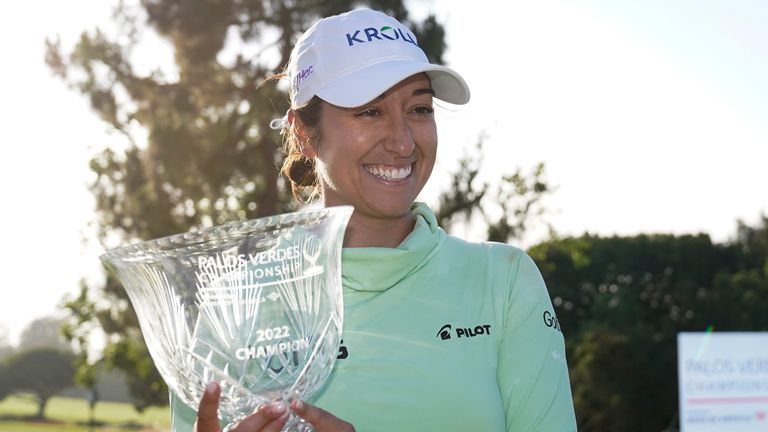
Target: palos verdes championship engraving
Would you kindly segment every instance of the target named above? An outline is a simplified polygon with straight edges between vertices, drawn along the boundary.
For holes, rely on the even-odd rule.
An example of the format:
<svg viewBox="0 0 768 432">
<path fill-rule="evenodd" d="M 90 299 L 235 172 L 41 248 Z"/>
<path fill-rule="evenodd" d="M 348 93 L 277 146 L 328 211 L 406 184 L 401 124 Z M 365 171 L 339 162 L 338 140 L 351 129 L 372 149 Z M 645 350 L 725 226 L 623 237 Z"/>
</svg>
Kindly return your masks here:
<svg viewBox="0 0 768 432">
<path fill-rule="evenodd" d="M 103 255 L 102 260 L 124 286 L 137 314 L 150 354 L 168 386 L 189 406 L 195 409 L 209 381 L 218 381 L 222 388 L 220 416 L 231 424 L 266 403 L 298 397 L 306 398 L 320 388 L 329 375 L 338 351 L 343 318 L 340 265 L 342 238 L 353 208 L 345 206 L 286 214 L 210 228 L 202 231 L 172 236 L 115 249 Z M 283 430 L 310 430 L 308 425 L 295 416 Z"/>
</svg>

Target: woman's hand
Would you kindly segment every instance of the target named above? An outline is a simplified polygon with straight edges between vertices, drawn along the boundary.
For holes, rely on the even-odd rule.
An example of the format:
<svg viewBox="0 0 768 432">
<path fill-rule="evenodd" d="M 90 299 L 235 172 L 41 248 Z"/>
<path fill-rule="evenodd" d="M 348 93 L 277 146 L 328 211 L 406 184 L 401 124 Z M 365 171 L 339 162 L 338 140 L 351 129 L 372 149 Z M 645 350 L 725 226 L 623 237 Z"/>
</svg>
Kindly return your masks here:
<svg viewBox="0 0 768 432">
<path fill-rule="evenodd" d="M 278 432 L 283 428 L 289 417 L 288 407 L 283 403 L 279 402 L 267 405 L 243 419 L 235 425 L 229 428 L 229 432 Z M 299 400 L 294 400 L 291 404 L 291 408 L 294 413 L 311 424 L 316 432 L 355 432 L 354 426 L 319 408 Z M 202 398 L 198 408 L 198 415 L 194 430 L 198 432 L 221 432 L 220 425 L 217 412 L 220 394 L 220 386 L 213 381 L 208 386 Z"/>
<path fill-rule="evenodd" d="M 232 427 L 227 430 L 230 432 L 278 432 L 282 429 L 289 417 L 287 406 L 283 403 L 274 403 L 265 406 L 254 413 L 246 417 Z M 211 381 L 207 387 L 200 402 L 198 409 L 198 414 L 194 429 L 195 432 L 221 432 L 220 424 L 217 412 L 221 390 L 219 384 Z"/>
<path fill-rule="evenodd" d="M 326 411 L 315 406 L 297 399 L 292 401 L 291 408 L 294 413 L 311 424 L 316 432 L 355 432 L 354 426 L 349 423 L 338 418 Z"/>
</svg>

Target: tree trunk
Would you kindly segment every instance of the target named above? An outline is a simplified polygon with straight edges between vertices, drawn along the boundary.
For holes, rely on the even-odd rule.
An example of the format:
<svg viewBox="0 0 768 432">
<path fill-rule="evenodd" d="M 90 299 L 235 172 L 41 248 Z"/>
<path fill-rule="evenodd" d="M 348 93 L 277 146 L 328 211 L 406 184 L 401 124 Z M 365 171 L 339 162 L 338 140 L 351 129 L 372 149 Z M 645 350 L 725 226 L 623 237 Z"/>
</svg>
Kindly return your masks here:
<svg viewBox="0 0 768 432">
<path fill-rule="evenodd" d="M 261 154 L 261 161 L 263 168 L 261 172 L 264 177 L 265 190 L 263 192 L 261 201 L 258 207 L 258 216 L 267 216 L 276 214 L 278 211 L 279 193 L 277 185 L 278 171 L 275 167 L 274 160 L 277 149 L 272 137 L 266 135 L 260 140 L 259 147 Z"/>
<path fill-rule="evenodd" d="M 46 396 L 39 395 L 37 396 L 38 406 L 38 411 L 36 415 L 36 419 L 43 419 L 45 418 L 44 414 L 47 403 L 50 397 Z"/>
</svg>

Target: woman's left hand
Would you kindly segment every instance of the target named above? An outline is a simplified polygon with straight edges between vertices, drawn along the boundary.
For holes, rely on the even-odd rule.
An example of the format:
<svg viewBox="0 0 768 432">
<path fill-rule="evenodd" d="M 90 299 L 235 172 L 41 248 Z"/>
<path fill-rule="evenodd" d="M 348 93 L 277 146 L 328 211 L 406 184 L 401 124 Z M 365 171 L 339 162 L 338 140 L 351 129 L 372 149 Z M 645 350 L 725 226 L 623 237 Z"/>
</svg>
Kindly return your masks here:
<svg viewBox="0 0 768 432">
<path fill-rule="evenodd" d="M 316 432 L 356 432 L 353 425 L 343 420 L 324 410 L 297 399 L 292 401 L 291 408 L 294 413 L 311 424 Z"/>
</svg>

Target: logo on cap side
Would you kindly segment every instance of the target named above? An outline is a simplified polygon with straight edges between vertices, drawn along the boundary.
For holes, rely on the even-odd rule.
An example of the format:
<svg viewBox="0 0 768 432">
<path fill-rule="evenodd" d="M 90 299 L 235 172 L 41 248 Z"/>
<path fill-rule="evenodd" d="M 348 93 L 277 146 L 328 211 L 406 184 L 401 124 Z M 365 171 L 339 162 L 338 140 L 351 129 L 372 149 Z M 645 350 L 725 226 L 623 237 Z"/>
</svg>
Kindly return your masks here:
<svg viewBox="0 0 768 432">
<path fill-rule="evenodd" d="M 417 45 L 414 35 L 400 28 L 394 28 L 390 26 L 383 26 L 379 29 L 371 27 L 360 30 L 357 30 L 353 33 L 347 33 L 346 36 L 349 47 L 352 46 L 356 43 L 365 43 L 372 42 L 375 40 L 388 40 L 392 41 L 399 40 Z"/>
<path fill-rule="evenodd" d="M 297 91 L 304 80 L 305 80 L 313 73 L 314 69 L 313 65 L 311 65 L 298 72 L 294 78 L 294 87 Z"/>
</svg>

